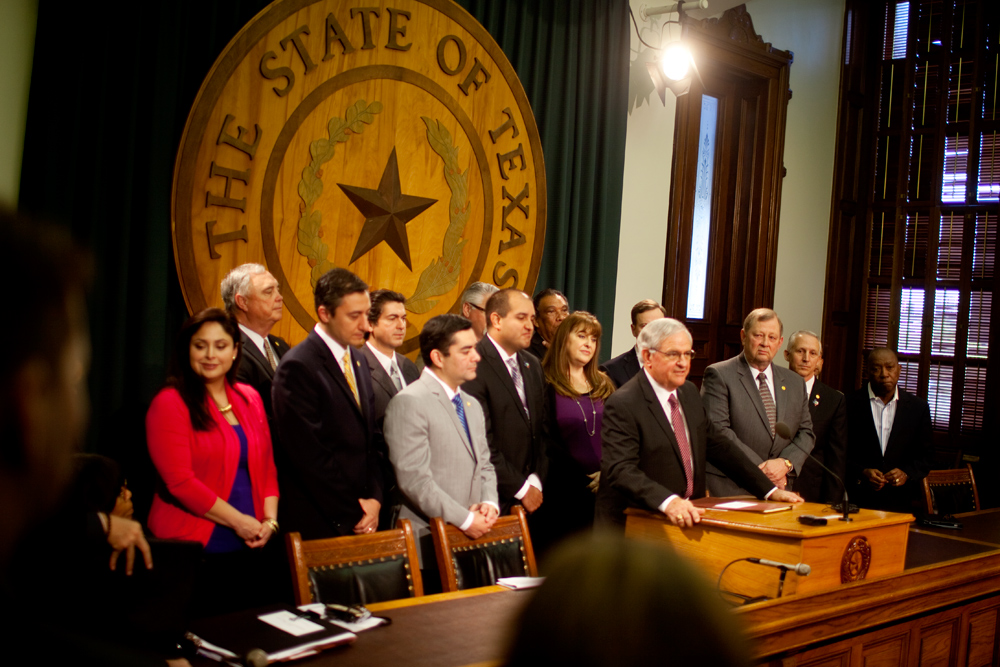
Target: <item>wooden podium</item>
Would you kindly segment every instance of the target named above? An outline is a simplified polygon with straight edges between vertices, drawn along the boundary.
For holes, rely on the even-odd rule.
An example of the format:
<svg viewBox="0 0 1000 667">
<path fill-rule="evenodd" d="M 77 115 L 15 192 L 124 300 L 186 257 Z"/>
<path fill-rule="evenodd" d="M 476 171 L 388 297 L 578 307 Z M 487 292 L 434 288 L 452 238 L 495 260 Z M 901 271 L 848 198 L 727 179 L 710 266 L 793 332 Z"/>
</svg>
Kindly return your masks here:
<svg viewBox="0 0 1000 667">
<path fill-rule="evenodd" d="M 862 509 L 849 523 L 838 520 L 839 515 L 823 504 L 801 503 L 790 510 L 768 514 L 708 509 L 697 526 L 685 529 L 674 527 L 662 513 L 631 508 L 627 510 L 626 536 L 669 543 L 676 551 L 700 564 L 714 582 L 727 564 L 740 559 L 753 557 L 791 564 L 806 563 L 813 569 L 807 577 L 788 572 L 782 596 L 828 590 L 853 581 L 902 572 L 904 568 L 909 525 L 914 519 L 912 515 Z M 740 560 L 727 569 L 721 583 L 721 589 L 752 597 L 777 597 L 780 573 L 778 569 Z M 827 526 L 808 526 L 798 522 L 798 515 L 809 514 L 828 518 Z"/>
</svg>

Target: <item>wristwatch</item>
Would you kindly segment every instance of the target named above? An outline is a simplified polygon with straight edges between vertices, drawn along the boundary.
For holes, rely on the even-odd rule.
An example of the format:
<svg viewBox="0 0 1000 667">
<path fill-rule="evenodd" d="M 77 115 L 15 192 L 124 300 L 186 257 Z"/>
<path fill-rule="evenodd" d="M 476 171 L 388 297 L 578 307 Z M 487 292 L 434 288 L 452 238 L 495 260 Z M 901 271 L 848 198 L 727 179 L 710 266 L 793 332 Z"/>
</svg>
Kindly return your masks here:
<svg viewBox="0 0 1000 667">
<path fill-rule="evenodd" d="M 781 459 L 786 465 L 788 469 L 788 472 L 794 470 L 794 466 L 789 459 Z"/>
</svg>

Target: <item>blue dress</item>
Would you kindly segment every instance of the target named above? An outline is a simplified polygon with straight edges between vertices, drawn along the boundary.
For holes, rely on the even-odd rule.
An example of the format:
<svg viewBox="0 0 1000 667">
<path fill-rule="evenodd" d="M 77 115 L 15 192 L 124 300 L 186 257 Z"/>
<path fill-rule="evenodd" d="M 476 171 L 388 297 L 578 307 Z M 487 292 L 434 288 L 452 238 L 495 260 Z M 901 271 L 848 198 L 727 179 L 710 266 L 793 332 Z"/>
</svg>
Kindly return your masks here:
<svg viewBox="0 0 1000 667">
<path fill-rule="evenodd" d="M 235 479 L 227 501 L 232 506 L 240 512 L 251 516 L 255 515 L 248 464 L 248 440 L 242 426 L 237 424 L 232 426 L 240 441 L 240 456 Z M 205 553 L 229 553 L 248 548 L 243 540 L 236 534 L 233 529 L 217 524 L 214 528 L 210 539 L 205 548 Z"/>
</svg>

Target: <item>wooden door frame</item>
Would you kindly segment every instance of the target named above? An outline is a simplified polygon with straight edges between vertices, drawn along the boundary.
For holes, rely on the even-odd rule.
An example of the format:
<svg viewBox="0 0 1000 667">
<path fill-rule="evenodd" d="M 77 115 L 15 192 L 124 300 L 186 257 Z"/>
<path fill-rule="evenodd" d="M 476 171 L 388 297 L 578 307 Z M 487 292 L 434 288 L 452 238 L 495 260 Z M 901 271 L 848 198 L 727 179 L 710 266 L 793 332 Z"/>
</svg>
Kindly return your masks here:
<svg viewBox="0 0 1000 667">
<path fill-rule="evenodd" d="M 684 18 L 684 37 L 701 71 L 710 76 L 715 74 L 761 82 L 764 87 L 756 113 L 764 119 L 756 132 L 764 139 L 754 142 L 754 172 L 748 180 L 738 175 L 729 192 L 713 195 L 713 220 L 717 219 L 719 200 L 724 197 L 738 198 L 749 197 L 750 211 L 748 228 L 733 230 L 727 255 L 750 252 L 740 288 L 732 292 L 725 312 L 720 312 L 704 349 L 697 349 L 700 364 L 692 371 L 702 371 L 705 365 L 721 360 L 725 340 L 717 340 L 720 326 L 727 327 L 726 339 L 738 334 L 744 315 L 754 308 L 773 306 L 782 179 L 784 175 L 783 156 L 787 105 L 792 95 L 788 85 L 792 53 L 774 48 L 757 34 L 744 5 L 726 11 L 721 18 L 697 21 Z M 684 320 L 686 312 L 688 275 L 690 268 L 691 219 L 696 172 L 691 166 L 697 161 L 701 95 L 701 85 L 695 82 L 689 94 L 678 98 L 675 125 L 674 148 L 662 301 L 669 315 Z M 721 301 L 722 288 L 718 264 L 720 243 L 712 243 L 706 299 L 706 312 Z M 717 168 L 724 151 L 735 150 L 735 143 L 716 150 Z"/>
</svg>

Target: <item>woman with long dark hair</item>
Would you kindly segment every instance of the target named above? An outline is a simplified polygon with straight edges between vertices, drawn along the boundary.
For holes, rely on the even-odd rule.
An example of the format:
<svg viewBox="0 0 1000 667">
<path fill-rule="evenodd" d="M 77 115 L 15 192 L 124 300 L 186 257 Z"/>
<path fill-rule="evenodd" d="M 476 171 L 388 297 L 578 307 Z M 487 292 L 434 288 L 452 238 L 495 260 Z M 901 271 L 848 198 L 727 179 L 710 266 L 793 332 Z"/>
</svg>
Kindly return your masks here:
<svg viewBox="0 0 1000 667">
<path fill-rule="evenodd" d="M 601 467 L 601 430 L 604 402 L 614 391 L 613 382 L 597 367 L 602 328 L 598 320 L 589 312 L 577 311 L 567 317 L 558 328 L 543 361 L 543 369 L 547 383 L 546 400 L 546 415 L 550 446 L 545 495 L 549 516 L 558 517 L 548 529 L 549 537 L 553 542 L 575 532 L 588 529 L 593 525 L 595 502 Z"/>
<path fill-rule="evenodd" d="M 224 310 L 213 308 L 201 311 L 187 320 L 179 331 L 170 364 L 167 386 L 154 398 L 146 418 L 148 448 L 161 480 L 149 516 L 149 528 L 157 537 L 200 541 L 205 546 L 205 564 L 195 592 L 194 615 L 209 616 L 262 603 L 262 591 L 270 590 L 261 549 L 277 531 L 278 488 L 269 429 L 262 402 L 255 389 L 235 381 L 241 354 L 238 324 Z"/>
</svg>

